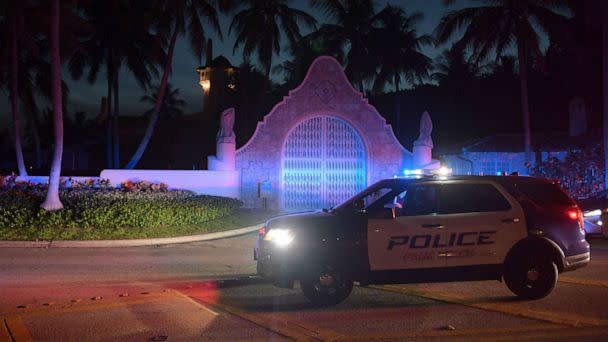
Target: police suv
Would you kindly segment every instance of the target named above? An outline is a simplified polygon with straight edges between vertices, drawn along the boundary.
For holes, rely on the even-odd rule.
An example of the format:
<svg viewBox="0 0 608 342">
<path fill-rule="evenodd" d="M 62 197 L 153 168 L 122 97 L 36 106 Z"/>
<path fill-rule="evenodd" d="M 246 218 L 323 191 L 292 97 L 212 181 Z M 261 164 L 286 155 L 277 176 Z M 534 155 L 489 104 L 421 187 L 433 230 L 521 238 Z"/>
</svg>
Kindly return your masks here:
<svg viewBox="0 0 608 342">
<path fill-rule="evenodd" d="M 379 181 L 335 208 L 322 211 L 288 215 L 269 220 L 259 233 L 259 239 L 254 252 L 259 274 L 281 287 L 293 288 L 294 280 L 299 280 L 304 295 L 313 303 L 319 305 L 337 304 L 348 297 L 356 280 L 360 285 L 375 284 L 484 280 L 504 280 L 509 289 L 518 296 L 529 299 L 537 299 L 548 295 L 555 287 L 559 273 L 585 266 L 590 260 L 589 244 L 585 240 L 582 212 L 556 182 L 542 178 L 513 176 L 458 176 L 442 177 L 421 175 L 414 178 L 396 178 Z"/>
</svg>

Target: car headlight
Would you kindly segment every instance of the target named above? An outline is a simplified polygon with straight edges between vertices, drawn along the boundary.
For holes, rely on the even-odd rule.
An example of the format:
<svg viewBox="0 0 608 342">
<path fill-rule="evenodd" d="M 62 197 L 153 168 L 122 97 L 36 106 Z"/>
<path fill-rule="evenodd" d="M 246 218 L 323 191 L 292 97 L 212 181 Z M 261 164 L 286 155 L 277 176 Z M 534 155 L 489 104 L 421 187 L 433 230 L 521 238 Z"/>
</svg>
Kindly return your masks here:
<svg viewBox="0 0 608 342">
<path fill-rule="evenodd" d="M 588 211 L 583 214 L 584 217 L 590 217 L 599 216 L 603 213 L 602 212 L 600 209 L 598 209 L 594 210 Z"/>
<path fill-rule="evenodd" d="M 281 247 L 285 247 L 289 245 L 294 239 L 292 232 L 288 229 L 269 229 L 264 237 L 264 241 L 270 241 L 277 245 Z"/>
</svg>

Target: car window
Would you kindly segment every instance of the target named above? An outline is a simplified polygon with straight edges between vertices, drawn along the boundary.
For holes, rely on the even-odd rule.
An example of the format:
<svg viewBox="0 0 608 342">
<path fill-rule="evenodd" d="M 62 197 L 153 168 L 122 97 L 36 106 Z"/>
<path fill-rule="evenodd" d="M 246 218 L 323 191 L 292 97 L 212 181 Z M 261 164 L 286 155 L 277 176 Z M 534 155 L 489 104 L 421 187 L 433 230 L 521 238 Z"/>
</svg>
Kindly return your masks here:
<svg viewBox="0 0 608 342">
<path fill-rule="evenodd" d="M 395 206 L 395 216 L 410 216 L 429 215 L 437 213 L 436 205 L 437 201 L 436 202 L 437 191 L 436 186 L 430 185 L 417 185 L 408 187 L 405 191 L 401 193 L 393 199 Z"/>
<path fill-rule="evenodd" d="M 511 208 L 510 204 L 498 190 L 492 184 L 483 183 L 479 184 L 444 184 L 440 187 L 439 198 L 439 214 L 445 214 L 484 212 L 505 211 Z"/>
<path fill-rule="evenodd" d="M 375 191 L 371 192 L 363 197 L 364 205 L 365 209 L 369 209 L 375 203 L 379 200 L 383 198 L 386 194 L 392 191 L 393 189 L 388 187 L 384 187 L 382 188 L 376 189 Z"/>
<path fill-rule="evenodd" d="M 334 207 L 333 210 L 344 210 L 342 209 L 350 210 L 360 205 L 359 209 L 365 209 L 367 210 L 369 206 L 373 204 L 384 195 L 391 191 L 396 184 L 393 184 L 385 182 L 378 182 L 351 197 L 340 204 Z"/>
<path fill-rule="evenodd" d="M 340 205 L 338 209 L 346 208 L 349 210 L 363 211 L 368 212 L 377 208 L 381 208 L 383 203 L 387 201 L 394 189 L 385 185 L 380 187 L 370 188 L 357 195 L 357 196 L 347 202 Z"/>
<path fill-rule="evenodd" d="M 559 185 L 550 183 L 536 183 L 528 182 L 526 183 L 522 182 L 515 185 L 518 192 L 521 193 L 531 200 L 536 204 L 540 206 L 571 206 L 575 204 L 571 198 L 564 192 Z"/>
</svg>

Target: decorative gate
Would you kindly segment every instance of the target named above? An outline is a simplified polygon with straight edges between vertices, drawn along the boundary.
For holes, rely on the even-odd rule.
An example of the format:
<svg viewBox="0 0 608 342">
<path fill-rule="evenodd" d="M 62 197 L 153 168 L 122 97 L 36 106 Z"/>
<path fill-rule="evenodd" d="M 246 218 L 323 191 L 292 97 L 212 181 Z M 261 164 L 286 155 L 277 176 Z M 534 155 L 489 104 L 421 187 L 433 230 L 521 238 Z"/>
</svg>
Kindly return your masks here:
<svg viewBox="0 0 608 342">
<path fill-rule="evenodd" d="M 366 184 L 366 165 L 365 150 L 359 134 L 345 121 L 331 116 L 323 116 L 310 119 L 297 126 L 288 137 L 284 147 L 283 156 L 282 173 L 284 209 L 290 211 L 297 211 L 328 208 L 336 205 L 365 188 Z"/>
</svg>

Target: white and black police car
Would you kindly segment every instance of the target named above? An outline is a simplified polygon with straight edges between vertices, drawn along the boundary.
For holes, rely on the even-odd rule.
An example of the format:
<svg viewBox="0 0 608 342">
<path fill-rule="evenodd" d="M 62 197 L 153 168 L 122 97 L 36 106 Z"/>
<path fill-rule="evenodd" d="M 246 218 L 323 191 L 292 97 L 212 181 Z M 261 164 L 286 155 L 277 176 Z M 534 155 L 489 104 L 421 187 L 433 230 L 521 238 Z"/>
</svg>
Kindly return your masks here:
<svg viewBox="0 0 608 342">
<path fill-rule="evenodd" d="M 291 288 L 297 279 L 304 294 L 315 305 L 331 305 L 339 303 L 348 297 L 355 281 L 361 285 L 376 284 L 484 280 L 503 280 L 511 291 L 521 298 L 536 299 L 547 296 L 555 287 L 559 273 L 585 266 L 590 260 L 590 249 L 585 237 L 582 213 L 573 200 L 562 190 L 557 182 L 541 178 L 516 176 L 456 176 L 442 177 L 421 175 L 414 177 L 381 180 L 333 209 L 321 211 L 288 215 L 269 220 L 260 231 L 254 254 L 260 275 L 270 280 L 277 286 Z"/>
</svg>

